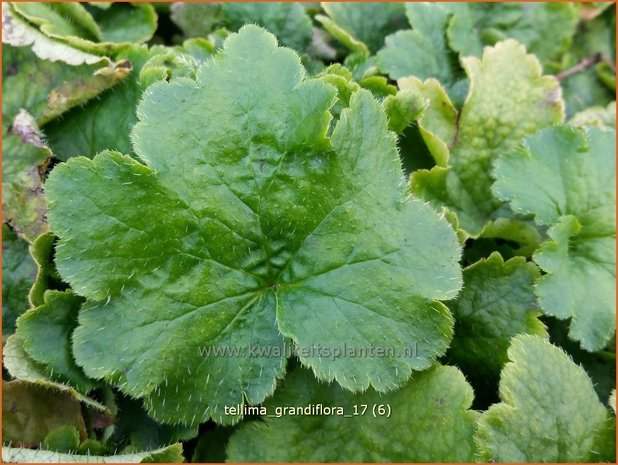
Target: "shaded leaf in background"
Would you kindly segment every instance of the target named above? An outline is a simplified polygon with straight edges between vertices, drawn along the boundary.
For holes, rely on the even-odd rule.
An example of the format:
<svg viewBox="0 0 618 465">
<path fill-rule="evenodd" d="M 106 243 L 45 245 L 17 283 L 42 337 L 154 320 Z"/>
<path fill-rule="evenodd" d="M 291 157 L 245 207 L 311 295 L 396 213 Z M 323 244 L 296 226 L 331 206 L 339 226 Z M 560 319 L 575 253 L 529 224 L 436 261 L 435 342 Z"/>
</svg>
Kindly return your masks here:
<svg viewBox="0 0 618 465">
<path fill-rule="evenodd" d="M 118 447 L 128 446 L 136 450 L 152 450 L 178 442 L 189 440 L 197 436 L 198 432 L 198 426 L 166 425 L 155 422 L 147 413 L 141 400 L 137 400 L 124 396 L 119 396 L 117 400 L 118 414 L 114 432 L 111 441 Z"/>
<path fill-rule="evenodd" d="M 241 426 L 232 436 L 228 445 L 228 461 L 233 462 L 469 462 L 473 460 L 475 449 L 473 438 L 477 413 L 469 410 L 473 399 L 473 392 L 462 374 L 454 367 L 437 366 L 426 371 L 415 374 L 407 385 L 393 393 L 379 394 L 372 390 L 359 394 L 350 393 L 335 385 L 329 385 L 319 382 L 307 370 L 299 370 L 288 375 L 283 386 L 264 404 L 269 415 L 263 422 L 253 421 Z M 349 417 L 334 415 L 283 415 L 276 419 L 277 407 L 304 407 L 319 404 L 326 407 L 341 407 Z M 387 405 L 392 408 L 390 416 L 375 416 L 374 406 Z M 367 411 L 361 414 L 363 405 L 368 405 Z"/>
<path fill-rule="evenodd" d="M 240 3 L 236 2 L 224 2 L 221 9 L 225 19 L 225 26 L 232 31 L 236 31 L 246 24 L 256 24 L 263 27 L 276 36 L 280 44 L 302 51 L 306 48 L 311 40 L 311 21 L 300 3 L 293 2 Z"/>
<path fill-rule="evenodd" d="M 322 2 L 322 7 L 334 25 L 347 33 L 355 40 L 364 44 L 371 53 L 375 53 L 383 47 L 385 37 L 390 34 L 407 26 L 403 3 L 387 3 L 367 2 L 361 3 L 339 2 Z M 335 34 L 335 38 L 339 39 Z"/>
<path fill-rule="evenodd" d="M 191 38 L 194 37 L 206 37 L 223 23 L 223 16 L 221 8 L 222 4 L 218 2 L 175 2 L 170 6 L 171 15 L 171 19 L 182 31 L 185 37 Z"/>
<path fill-rule="evenodd" d="M 95 400 L 80 393 L 70 386 L 53 381 L 48 377 L 44 367 L 37 363 L 28 355 L 23 346 L 23 342 L 16 333 L 7 338 L 6 342 L 3 348 L 3 362 L 4 366 L 10 375 L 17 380 L 31 383 L 44 388 L 65 393 L 86 406 L 106 414 L 110 413 L 107 406 Z"/>
<path fill-rule="evenodd" d="M 47 210 L 47 204 L 43 194 L 43 174 L 52 155 L 50 150 L 43 141 L 43 136 L 32 116 L 24 110 L 20 110 L 8 130 L 3 129 L 2 160 L 2 198 L 3 222 L 8 222 L 16 233 L 21 237 L 30 242 L 40 235 L 48 231 L 46 216 Z"/>
<path fill-rule="evenodd" d="M 312 26 L 311 21 L 302 4 L 297 2 L 269 2 L 257 3 L 253 2 L 245 3 L 230 2 L 216 3 L 187 3 L 179 2 L 172 5 L 172 19 L 182 30 L 186 37 L 202 37 L 206 38 L 218 28 L 224 27 L 234 32 L 246 24 L 257 24 L 275 35 L 281 44 L 295 49 L 301 52 L 306 49 L 312 39 Z"/>
<path fill-rule="evenodd" d="M 428 78 L 434 78 L 440 81 L 445 87 L 450 87 L 454 83 L 456 68 L 456 60 L 452 56 L 446 40 L 446 28 L 454 8 L 451 4 L 439 3 L 405 3 L 406 13 L 412 29 L 401 30 L 386 37 L 386 45 L 377 53 L 378 65 L 393 80 L 411 76 L 424 80 Z"/>
<path fill-rule="evenodd" d="M 3 224 L 2 229 L 2 334 L 3 346 L 6 341 L 6 337 L 14 333 L 16 319 L 29 308 L 28 294 L 36 276 L 36 265 L 29 253 L 28 244 L 17 236 L 7 225 Z"/>
<path fill-rule="evenodd" d="M 114 63 L 102 58 L 96 64 L 73 66 L 60 61 L 55 62 L 38 58 L 28 47 L 14 47 L 3 44 L 2 54 L 3 68 L 3 89 L 2 112 L 4 121 L 11 121 L 21 109 L 27 110 L 41 126 L 68 110 L 84 103 L 125 78 L 130 71 L 130 63 L 123 61 Z"/>
<path fill-rule="evenodd" d="M 512 209 L 523 214 L 534 214 L 536 223 L 549 227 L 548 238 L 534 254 L 534 260 L 546 274 L 540 278 L 535 290 L 543 313 L 562 319 L 571 318 L 569 336 L 580 343 L 583 348 L 590 351 L 602 349 L 615 333 L 616 292 L 615 281 L 615 151 L 615 131 L 593 127 L 583 130 L 564 125 L 546 129 L 526 138 L 522 144 L 510 151 L 502 154 L 495 163 L 494 175 L 496 180 L 493 189 L 498 197 L 509 202 Z"/>
<path fill-rule="evenodd" d="M 365 90 L 356 91 L 329 139 L 326 135 L 335 89 L 319 80 L 305 79 L 296 53 L 276 46 L 275 37 L 252 25 L 227 38 L 221 58 L 201 66 L 197 83 L 186 78 L 151 85 L 137 112 L 141 120 L 132 134 L 136 152 L 146 165 L 116 153 L 102 153 L 93 160 L 75 158 L 54 168 L 46 184 L 52 228 L 60 238 L 55 259 L 60 273 L 77 293 L 90 299 L 80 313 L 80 325 L 74 335 L 74 354 L 89 376 L 108 380 L 133 397 L 144 397 L 150 415 L 161 421 L 195 424 L 211 417 L 222 424 L 238 421 L 239 417 L 223 415 L 223 405 L 260 402 L 274 390 L 276 379 L 284 374 L 284 336 L 306 350 L 299 358 L 320 376 L 357 391 L 371 385 L 383 392 L 403 383 L 414 370 L 427 368 L 446 350 L 453 323 L 447 308 L 436 300 L 452 298 L 460 287 L 459 246 L 450 226 L 421 201 L 407 199 L 394 141 L 379 103 Z M 418 345 L 410 356 L 358 359 L 354 365 L 306 351 L 317 343 L 337 348 L 344 341 L 353 348 L 391 344 L 398 351 Z M 239 347 L 246 350 L 252 344 L 280 352 L 263 357 L 200 356 L 200 347 Z M 217 118 L 199 118 L 206 106 Z M 258 79 L 253 72 L 256 61 L 261 64 Z M 329 333 L 323 331 L 325 321 L 331 321 Z"/>
<path fill-rule="evenodd" d="M 8 382 L 3 380 L 2 391 L 2 431 L 3 443 L 26 447 L 38 446 L 45 438 L 49 432 L 59 427 L 69 425 L 74 426 L 79 432 L 82 439 L 86 439 L 86 430 L 79 402 L 67 393 L 43 386 L 20 381 L 14 381 Z M 3 460 L 7 459 L 3 455 Z"/>
<path fill-rule="evenodd" d="M 535 54 L 544 66 L 558 62 L 570 45 L 576 30 L 578 19 L 578 8 L 576 4 L 566 2 L 510 3 L 459 3 L 448 26 L 448 37 L 451 48 L 459 53 L 462 57 L 472 55 L 481 57 L 485 45 L 493 45 L 502 40 L 512 38 L 523 44 L 531 54 Z"/>
<path fill-rule="evenodd" d="M 222 463 L 226 461 L 228 443 L 231 435 L 236 431 L 237 427 L 223 426 L 217 426 L 213 429 L 205 432 L 200 435 L 192 455 L 191 462 L 196 463 Z"/>
<path fill-rule="evenodd" d="M 615 81 L 615 68 L 616 40 L 615 5 L 612 5 L 602 14 L 589 21 L 580 22 L 571 47 L 565 57 L 563 68 L 575 67 L 584 60 L 591 60 L 592 65 L 584 68 L 578 72 L 565 76 L 561 80 L 566 107 L 566 111 L 569 116 L 593 106 L 605 106 L 616 99 L 615 89 L 610 89 L 601 79 L 594 64 L 599 59 L 605 60 L 614 67 L 613 75 Z"/>
<path fill-rule="evenodd" d="M 146 48 L 141 46 L 132 46 L 122 49 L 116 56 L 117 60 L 130 62 L 132 66 L 131 74 L 119 84 L 82 107 L 73 109 L 44 127 L 49 145 L 58 159 L 65 160 L 75 156 L 83 156 L 92 157 L 97 153 L 106 149 L 115 150 L 125 153 L 132 153 L 132 146 L 129 138 L 130 132 L 137 120 L 136 109 L 145 89 L 156 80 L 169 78 L 173 75 L 188 76 L 196 69 L 196 59 L 190 56 L 190 52 L 178 47 L 174 49 L 161 47 Z M 192 41 L 186 44 L 190 51 L 203 58 L 204 48 Z M 152 61 L 161 58 L 159 62 Z"/>
<path fill-rule="evenodd" d="M 448 168 L 438 166 L 429 171 L 420 170 L 413 173 L 410 181 L 411 191 L 436 207 L 446 206 L 449 210 L 457 214 L 460 225 L 470 236 L 476 236 L 501 206 L 501 202 L 492 195 L 490 171 L 492 161 L 500 154 L 517 144 L 522 137 L 539 129 L 561 121 L 563 117 L 563 105 L 557 80 L 549 76 L 542 76 L 539 61 L 532 55 L 526 54 L 525 48 L 513 40 L 507 40 L 485 50 L 482 60 L 472 57 L 462 58 L 462 63 L 470 80 L 468 97 L 458 118 L 454 140 L 444 140 L 437 153 L 436 163 L 444 163 L 444 145 L 449 148 Z M 444 124 L 442 120 L 438 123 L 429 122 L 427 115 L 421 124 L 429 128 Z"/>
<path fill-rule="evenodd" d="M 538 268 L 521 257 L 517 257 L 505 262 L 498 252 L 494 252 L 488 257 L 464 269 L 464 287 L 458 298 L 448 305 L 455 319 L 454 337 L 447 356 L 449 362 L 461 368 L 474 387 L 478 396 L 489 393 L 496 389 L 502 367 L 507 361 L 507 350 L 513 337 L 520 334 L 535 334 L 546 337 L 547 333 L 543 324 L 537 317 L 540 315 L 533 290 L 533 284 L 540 275 Z"/>
<path fill-rule="evenodd" d="M 615 437 L 615 420 L 599 400 L 589 378 L 583 369 L 572 361 L 566 353 L 538 336 L 524 335 L 515 338 L 508 352 L 510 362 L 506 364 L 501 374 L 500 387 L 501 403 L 492 406 L 481 415 L 476 435 L 480 460 L 500 462 L 591 462 L 611 461 L 615 455 L 615 438 L 613 456 L 604 454 L 611 448 L 611 428 Z"/>
</svg>

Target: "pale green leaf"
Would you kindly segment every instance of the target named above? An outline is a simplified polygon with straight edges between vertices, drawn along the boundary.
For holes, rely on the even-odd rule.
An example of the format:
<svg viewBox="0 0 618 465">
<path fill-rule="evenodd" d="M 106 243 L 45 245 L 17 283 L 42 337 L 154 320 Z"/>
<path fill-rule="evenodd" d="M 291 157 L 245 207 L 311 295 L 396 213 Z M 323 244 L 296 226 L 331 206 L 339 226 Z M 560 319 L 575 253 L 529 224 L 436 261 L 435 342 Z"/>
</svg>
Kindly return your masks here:
<svg viewBox="0 0 618 465">
<path fill-rule="evenodd" d="M 524 47 L 510 39 L 485 50 L 482 60 L 472 57 L 461 59 L 470 81 L 468 95 L 457 121 L 456 129 L 446 130 L 444 110 L 440 111 L 437 117 L 428 112 L 420 124 L 429 130 L 428 146 L 434 149 L 437 163 L 444 163 L 445 146 L 449 148 L 448 168 L 436 167 L 430 172 L 419 170 L 411 176 L 411 191 L 438 207 L 445 206 L 457 215 L 461 226 L 472 237 L 477 236 L 485 225 L 497 212 L 502 203 L 492 195 L 490 171 L 492 161 L 500 154 L 516 145 L 522 137 L 539 129 L 561 121 L 563 117 L 563 105 L 560 95 L 560 88 L 555 78 L 541 75 L 541 68 L 536 58 L 526 53 Z M 437 132 L 436 126 L 444 135 L 457 134 L 453 139 L 442 140 L 444 144 L 437 144 L 434 139 Z M 435 98 L 443 100 L 445 96 L 444 92 L 435 92 L 435 84 L 424 84 L 434 93 L 426 96 L 431 100 Z M 430 103 L 430 108 L 437 105 Z"/>
<path fill-rule="evenodd" d="M 33 36 L 43 35 L 42 41 L 49 40 L 54 48 L 59 43 L 87 53 L 103 55 L 115 53 L 131 42 L 142 43 L 152 38 L 157 25 L 157 17 L 152 5 L 145 3 L 117 3 L 105 10 L 93 9 L 93 15 L 82 4 L 75 2 L 12 2 L 10 7 L 12 11 L 14 21 L 24 20 L 29 23 L 29 34 Z M 42 58 L 47 58 L 37 53 Z"/>
<path fill-rule="evenodd" d="M 388 117 L 389 123 L 389 129 L 395 132 L 400 133 L 414 121 L 418 119 L 426 109 L 425 103 L 421 98 L 418 93 L 411 90 L 401 90 L 395 95 L 390 95 L 384 99 L 383 104 L 384 109 Z"/>
<path fill-rule="evenodd" d="M 68 454 L 43 450 L 36 450 L 20 448 L 2 447 L 2 456 L 3 462 L 34 463 L 147 463 L 183 463 L 182 444 L 175 444 L 164 448 L 145 452 L 126 453 L 117 455 L 104 456 Z"/>
<path fill-rule="evenodd" d="M 487 223 L 481 231 L 479 235 L 479 239 L 486 239 L 505 240 L 514 243 L 512 247 L 513 254 L 521 256 L 528 257 L 538 248 L 542 241 L 542 238 L 538 228 L 532 220 L 528 219 L 501 217 Z M 509 213 L 504 213 L 504 216 L 510 216 Z"/>
<path fill-rule="evenodd" d="M 479 448 L 481 461 L 516 462 L 598 462 L 614 459 L 600 454 L 595 446 L 595 437 L 611 427 L 612 417 L 598 399 L 591 382 L 584 370 L 573 362 L 566 353 L 538 336 L 523 335 L 515 338 L 508 352 L 510 362 L 506 364 L 501 374 L 500 387 L 501 403 L 494 405 L 480 416 L 476 438 Z"/>
<path fill-rule="evenodd" d="M 417 120 L 420 133 L 424 141 L 438 166 L 446 167 L 448 165 L 449 149 L 455 139 L 457 131 L 457 111 L 440 83 L 434 79 L 429 79 L 423 82 L 414 76 L 398 80 L 398 85 L 401 91 L 413 91 L 426 101 L 426 108 Z"/>
<path fill-rule="evenodd" d="M 474 393 L 462 374 L 454 367 L 437 366 L 424 372 L 416 373 L 406 386 L 383 396 L 371 390 L 362 394 L 353 394 L 335 386 L 318 382 L 308 371 L 302 370 L 291 373 L 275 396 L 264 404 L 267 414 L 263 422 L 254 421 L 240 427 L 232 436 L 228 445 L 228 462 L 472 462 L 475 451 L 473 436 L 477 414 L 470 409 Z M 301 407 L 342 408 L 339 414 L 283 413 L 285 407 Z"/>
<path fill-rule="evenodd" d="M 347 58 L 352 57 L 357 57 L 364 61 L 369 57 L 370 52 L 366 45 L 360 40 L 355 37 L 348 31 L 338 25 L 334 20 L 327 16 L 321 15 L 316 15 L 315 20 L 321 24 L 328 33 L 352 52 Z"/>
<path fill-rule="evenodd" d="M 511 207 L 517 212 L 535 215 L 536 223 L 549 226 L 549 238 L 534 255 L 534 259 L 547 274 L 539 280 L 536 291 L 543 312 L 561 319 L 571 318 L 570 337 L 578 341 L 586 350 L 593 351 L 604 348 L 615 332 L 615 131 L 597 128 L 577 129 L 566 126 L 557 126 L 527 137 L 521 145 L 509 152 L 504 153 L 496 162 L 494 172 L 495 179 L 494 192 L 501 198 L 510 202 Z"/>
<path fill-rule="evenodd" d="M 52 61 L 61 61 L 70 65 L 93 64 L 106 59 L 103 57 L 85 52 L 51 38 L 42 33 L 14 12 L 12 4 L 3 4 L 2 11 L 2 42 L 17 47 L 22 47 L 31 46 L 33 52 L 40 58 Z"/>
<path fill-rule="evenodd" d="M 327 134 L 336 89 L 320 80 L 306 78 L 296 53 L 277 46 L 274 37 L 256 26 L 246 26 L 226 40 L 221 56 L 200 66 L 196 81 L 184 78 L 153 84 L 145 93 L 132 137 L 139 162 L 117 153 L 105 152 L 92 159 L 74 158 L 52 170 L 46 185 L 53 231 L 61 238 L 55 253 L 59 272 L 78 294 L 87 297 L 74 336 L 74 354 L 89 376 L 109 380 L 131 396 L 144 397 L 150 413 L 159 420 L 192 424 L 211 418 L 223 423 L 234 423 L 239 417 L 223 415 L 223 405 L 260 402 L 272 393 L 285 368 L 284 341 L 289 338 L 306 353 L 299 358 L 322 379 L 335 380 L 355 392 L 371 386 L 382 392 L 399 386 L 416 370 L 426 369 L 446 350 L 453 322 L 447 308 L 436 300 L 454 298 L 460 286 L 459 247 L 451 227 L 420 201 L 407 198 L 395 143 L 380 105 L 365 89 L 354 93 L 331 134 Z M 390 346 L 391 354 L 381 358 L 360 358 L 353 364 L 306 351 L 316 344 L 336 349 L 345 341 L 349 347 Z M 240 355 L 207 355 L 206 348 L 240 349 Z M 262 349 L 280 352 L 259 356 L 243 353 L 256 344 Z M 395 355 L 418 345 L 407 357 Z M 203 119 L 204 108 L 217 117 Z"/>
<path fill-rule="evenodd" d="M 610 127 L 616 128 L 616 101 L 610 103 L 605 107 L 595 106 L 577 113 L 569 120 L 569 124 L 579 127 L 587 126 Z"/>
<path fill-rule="evenodd" d="M 100 29 L 102 37 L 101 42 L 118 43 L 131 43 L 135 44 L 144 43 L 151 39 L 157 27 L 157 16 L 152 5 L 143 3 L 145 4 L 122 2 L 113 2 L 109 8 L 91 10 L 91 14 L 97 25 Z"/>
</svg>

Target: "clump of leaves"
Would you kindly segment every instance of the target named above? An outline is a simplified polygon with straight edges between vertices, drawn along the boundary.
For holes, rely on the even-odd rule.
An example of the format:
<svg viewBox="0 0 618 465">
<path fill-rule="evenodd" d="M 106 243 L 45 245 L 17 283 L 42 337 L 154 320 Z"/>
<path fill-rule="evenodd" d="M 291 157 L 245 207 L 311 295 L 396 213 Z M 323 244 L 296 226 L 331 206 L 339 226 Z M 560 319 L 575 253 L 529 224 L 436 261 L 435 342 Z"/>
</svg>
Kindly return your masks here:
<svg viewBox="0 0 618 465">
<path fill-rule="evenodd" d="M 227 39 L 219 59 L 200 66 L 196 80 L 177 79 L 150 87 L 138 109 L 139 122 L 133 132 L 134 149 L 144 164 L 117 153 L 105 152 L 91 160 L 75 158 L 53 170 L 46 184 L 51 228 L 60 238 L 55 259 L 60 273 L 77 293 L 87 298 L 74 337 L 74 354 L 89 376 L 107 379 L 128 394 L 145 398 L 152 415 L 162 421 L 193 423 L 213 418 L 223 423 L 239 419 L 223 415 L 223 406 L 264 401 L 285 371 L 285 355 L 240 360 L 200 358 L 199 345 L 284 347 L 288 338 L 302 351 L 318 344 L 332 347 L 344 340 L 353 349 L 391 341 L 400 352 L 424 340 L 418 352 L 404 358 L 391 357 L 352 364 L 315 355 L 299 357 L 320 379 L 335 380 L 350 390 L 391 390 L 405 381 L 413 370 L 425 369 L 447 349 L 453 323 L 447 308 L 435 300 L 453 297 L 460 286 L 459 249 L 454 231 L 427 206 L 406 197 L 398 156 L 381 107 L 367 91 L 359 90 L 327 136 L 336 89 L 321 81 L 306 78 L 296 54 L 278 46 L 273 36 L 249 25 Z M 262 71 L 258 79 L 246 80 L 254 65 L 247 57 L 258 57 Z M 220 116 L 217 120 L 198 120 L 206 104 Z M 167 344 L 152 344 L 156 334 L 166 337 Z M 163 108 L 173 108 L 177 115 L 170 121 Z M 328 334 L 320 329 L 326 320 L 333 323 Z M 112 340 L 118 351 L 103 350 Z M 77 210 L 79 221 L 70 220 Z"/>
</svg>

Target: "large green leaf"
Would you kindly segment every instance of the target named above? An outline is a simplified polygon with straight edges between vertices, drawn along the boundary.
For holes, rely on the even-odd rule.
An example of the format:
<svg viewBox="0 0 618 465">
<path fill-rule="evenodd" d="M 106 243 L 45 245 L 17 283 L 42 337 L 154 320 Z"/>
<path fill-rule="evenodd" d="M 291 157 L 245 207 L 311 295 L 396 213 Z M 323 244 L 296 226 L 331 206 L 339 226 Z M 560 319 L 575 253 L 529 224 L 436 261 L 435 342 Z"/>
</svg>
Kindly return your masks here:
<svg viewBox="0 0 618 465">
<path fill-rule="evenodd" d="M 85 376 L 81 369 L 77 367 L 72 357 L 71 338 L 73 331 L 77 324 L 77 313 L 83 300 L 76 296 L 72 292 L 46 291 L 42 305 L 30 310 L 20 317 L 17 323 L 17 334 L 23 342 L 23 347 L 33 360 L 43 366 L 49 378 L 59 382 L 67 383 L 81 392 L 86 393 L 94 388 L 95 384 Z"/>
<path fill-rule="evenodd" d="M 353 394 L 338 387 L 317 382 L 308 371 L 300 370 L 289 374 L 284 384 L 264 406 L 266 414 L 263 422 L 253 421 L 242 426 L 232 435 L 227 449 L 229 462 L 472 462 L 475 454 L 473 439 L 477 413 L 469 410 L 474 393 L 462 374 L 455 367 L 437 366 L 424 372 L 416 373 L 406 387 L 384 395 L 371 391 L 361 394 Z"/>
<path fill-rule="evenodd" d="M 36 265 L 29 253 L 27 243 L 19 239 L 15 233 L 3 223 L 2 228 L 2 331 L 3 343 L 6 342 L 5 338 L 14 332 L 16 319 L 29 308 L 28 294 L 36 276 Z"/>
<path fill-rule="evenodd" d="M 450 4 L 440 3 L 406 3 L 406 11 L 412 30 L 402 30 L 386 37 L 386 45 L 377 54 L 379 67 L 394 80 L 410 76 L 414 76 L 421 79 L 435 78 L 445 85 L 450 86 L 454 80 L 455 64 L 446 41 L 446 29 L 453 8 Z"/>
<path fill-rule="evenodd" d="M 516 145 L 522 137 L 539 129 L 561 121 L 563 117 L 563 104 L 558 83 L 553 77 L 542 76 L 539 61 L 532 55 L 526 54 L 525 48 L 513 40 L 507 40 L 485 50 L 482 60 L 472 57 L 461 59 L 470 81 L 468 95 L 457 121 L 456 130 L 445 130 L 444 110 L 436 115 L 437 121 L 433 122 L 434 115 L 427 114 L 421 123 L 429 132 L 428 147 L 436 153 L 436 162 L 443 164 L 445 145 L 450 150 L 449 167 L 438 166 L 430 171 L 422 170 L 415 172 L 411 178 L 411 190 L 437 207 L 445 206 L 457 215 L 461 228 L 473 236 L 478 235 L 485 224 L 497 214 L 502 203 L 491 194 L 490 168 L 492 161 L 501 153 Z M 453 139 L 437 144 L 434 137 L 440 133 L 433 127 L 439 127 L 442 134 L 453 135 Z M 444 92 L 433 91 L 426 96 L 431 100 L 435 98 L 446 99 Z M 436 84 L 425 84 L 428 88 L 433 89 Z M 401 88 L 407 88 L 404 79 Z"/>
<path fill-rule="evenodd" d="M 101 153 L 92 160 L 77 157 L 55 167 L 46 183 L 51 228 L 61 238 L 56 251 L 57 269 L 77 294 L 87 297 L 74 336 L 74 354 L 89 376 L 108 379 L 129 395 L 145 398 L 150 412 L 158 420 L 194 424 L 212 417 L 223 424 L 237 421 L 239 416 L 224 416 L 223 405 L 260 402 L 274 390 L 276 379 L 284 374 L 286 337 L 296 343 L 300 359 L 322 379 L 335 380 L 348 389 L 361 390 L 371 386 L 382 392 L 399 386 L 416 370 L 427 369 L 446 348 L 452 332 L 452 319 L 447 308 L 436 300 L 454 298 L 461 284 L 458 240 L 449 225 L 424 203 L 406 198 L 395 142 L 380 104 L 365 90 L 356 91 L 329 138 L 327 134 L 336 89 L 321 81 L 306 78 L 296 53 L 277 46 L 274 37 L 256 26 L 247 26 L 227 39 L 220 57 L 201 66 L 196 81 L 184 78 L 151 85 L 137 111 L 140 120 L 131 134 L 136 152 L 144 164 L 114 152 Z M 345 357 L 322 356 L 316 344 L 331 351 L 385 346 L 385 357 L 357 358 L 352 365 Z M 202 117 L 205 107 L 213 116 Z"/>
<path fill-rule="evenodd" d="M 486 389 L 492 389 L 497 383 L 501 368 L 507 360 L 507 351 L 512 337 L 524 333 L 548 336 L 543 324 L 537 318 L 540 313 L 537 306 L 533 288 L 534 281 L 540 274 L 536 266 L 528 262 L 522 257 L 516 257 L 505 262 L 498 252 L 494 252 L 487 259 L 483 259 L 463 270 L 464 287 L 458 298 L 449 305 L 455 319 L 455 335 L 449 353 L 449 360 L 461 368 L 474 385 Z"/>
<path fill-rule="evenodd" d="M 535 215 L 535 222 L 551 227 L 548 232 L 549 238 L 534 255 L 534 260 L 547 274 L 540 278 L 536 290 L 543 312 L 562 319 L 571 318 L 570 337 L 578 341 L 585 350 L 593 351 L 603 348 L 615 333 L 616 292 L 615 279 L 615 214 L 616 203 L 615 164 L 615 131 L 596 128 L 581 130 L 564 125 L 544 130 L 525 139 L 524 143 L 511 151 L 503 154 L 496 162 L 494 172 L 496 180 L 494 191 L 501 199 L 508 200 L 515 211 Z"/>
<path fill-rule="evenodd" d="M 537 336 L 523 335 L 515 338 L 508 352 L 510 361 L 503 370 L 500 383 L 501 403 L 493 406 L 480 417 L 477 438 L 481 461 L 514 462 L 589 462 L 613 461 L 615 456 L 599 454 L 600 446 L 606 450 L 610 441 L 603 444 L 596 441 L 615 425 L 611 415 L 598 399 L 590 380 L 582 368 L 574 363 L 565 352 Z M 602 439 L 611 439 L 610 434 Z"/>
</svg>

